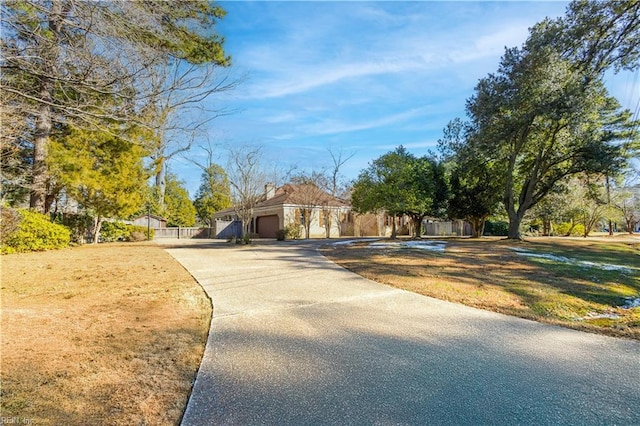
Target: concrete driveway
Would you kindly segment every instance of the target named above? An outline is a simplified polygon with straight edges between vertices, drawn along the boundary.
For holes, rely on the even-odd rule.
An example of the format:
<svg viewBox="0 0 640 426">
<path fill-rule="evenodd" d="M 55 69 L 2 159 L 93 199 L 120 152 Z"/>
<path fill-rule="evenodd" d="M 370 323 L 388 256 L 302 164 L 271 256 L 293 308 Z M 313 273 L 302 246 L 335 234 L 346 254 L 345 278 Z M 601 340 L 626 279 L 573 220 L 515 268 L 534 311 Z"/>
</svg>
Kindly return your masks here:
<svg viewBox="0 0 640 426">
<path fill-rule="evenodd" d="M 213 299 L 214 312 L 205 353 L 182 425 L 346 425 L 350 424 L 375 425 L 512 425 L 517 424 L 640 425 L 640 342 L 599 336 L 532 322 L 420 296 L 366 280 L 326 260 L 316 250 L 316 243 L 260 242 L 251 246 L 231 245 L 223 242 L 188 240 L 164 241 L 168 252 L 188 269 Z"/>
</svg>

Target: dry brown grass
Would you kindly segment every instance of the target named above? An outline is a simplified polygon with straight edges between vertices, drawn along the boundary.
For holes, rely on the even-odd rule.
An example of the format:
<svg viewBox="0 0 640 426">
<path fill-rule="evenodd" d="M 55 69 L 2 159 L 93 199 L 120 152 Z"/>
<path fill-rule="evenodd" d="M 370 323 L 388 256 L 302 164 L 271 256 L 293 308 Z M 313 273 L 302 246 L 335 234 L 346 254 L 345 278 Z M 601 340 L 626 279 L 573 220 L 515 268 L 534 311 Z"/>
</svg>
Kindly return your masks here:
<svg viewBox="0 0 640 426">
<path fill-rule="evenodd" d="M 344 246 L 328 246 L 322 251 L 329 259 L 369 279 L 428 296 L 484 309 L 535 320 L 608 335 L 640 339 L 640 308 L 624 309 L 620 307 L 626 297 L 638 297 L 640 293 L 640 241 L 636 239 L 625 239 L 616 242 L 606 239 L 579 240 L 539 238 L 520 243 L 488 238 L 478 240 L 448 239 L 444 254 L 417 249 L 370 249 L 366 243 Z M 579 260 L 630 266 L 625 272 L 604 270 L 600 268 L 587 268 L 549 260 L 524 257 L 512 250 L 513 246 L 539 253 L 550 253 Z M 619 318 L 588 318 L 596 314 L 613 314 Z"/>
<path fill-rule="evenodd" d="M 203 351 L 211 315 L 210 303 L 203 291 L 187 271 L 159 247 L 149 243 L 130 243 L 85 246 L 57 251 L 2 256 L 2 304 L 1 417 L 31 420 L 33 424 L 76 425 L 97 424 L 176 424 L 180 421 Z"/>
</svg>

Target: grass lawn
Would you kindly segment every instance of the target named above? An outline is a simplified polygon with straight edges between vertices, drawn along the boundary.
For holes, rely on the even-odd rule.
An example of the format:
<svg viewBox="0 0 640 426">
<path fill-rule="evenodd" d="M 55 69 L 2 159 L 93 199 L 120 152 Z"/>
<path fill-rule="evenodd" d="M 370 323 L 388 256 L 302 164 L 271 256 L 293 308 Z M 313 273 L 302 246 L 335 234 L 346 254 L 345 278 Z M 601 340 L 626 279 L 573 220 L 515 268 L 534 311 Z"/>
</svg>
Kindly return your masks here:
<svg viewBox="0 0 640 426">
<path fill-rule="evenodd" d="M 211 313 L 210 304 L 202 289 L 184 268 L 159 247 L 148 242 L 77 247 L 64 250 L 2 256 L 1 345 L 1 414 L 3 418 L 17 418 L 23 423 L 61 425 L 100 424 L 179 424 L 204 349 Z"/>
<path fill-rule="evenodd" d="M 322 250 L 329 259 L 369 279 L 432 297 L 525 318 L 608 335 L 640 339 L 640 307 L 623 308 L 627 298 L 640 298 L 640 240 L 636 236 L 613 240 L 605 238 L 583 239 L 549 238 L 532 238 L 524 242 L 514 242 L 492 238 L 476 240 L 464 239 L 426 240 L 418 245 L 397 244 L 391 241 L 371 242 L 327 246 Z"/>
</svg>

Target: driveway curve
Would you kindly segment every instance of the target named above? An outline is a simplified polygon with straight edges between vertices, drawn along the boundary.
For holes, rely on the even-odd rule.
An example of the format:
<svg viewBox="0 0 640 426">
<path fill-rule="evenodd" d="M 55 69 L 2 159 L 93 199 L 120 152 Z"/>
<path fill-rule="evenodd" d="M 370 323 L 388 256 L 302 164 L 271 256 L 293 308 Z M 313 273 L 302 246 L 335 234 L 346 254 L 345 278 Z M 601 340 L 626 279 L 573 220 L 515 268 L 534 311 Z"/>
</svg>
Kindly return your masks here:
<svg viewBox="0 0 640 426">
<path fill-rule="evenodd" d="M 261 242 L 251 246 L 231 245 L 210 240 L 165 240 L 166 250 L 191 272 L 212 299 L 214 310 L 206 349 L 183 420 L 182 425 L 368 425 L 574 425 L 640 425 L 640 342 L 594 335 L 497 314 L 437 300 L 372 282 L 333 264 L 316 251 L 317 243 Z"/>
</svg>

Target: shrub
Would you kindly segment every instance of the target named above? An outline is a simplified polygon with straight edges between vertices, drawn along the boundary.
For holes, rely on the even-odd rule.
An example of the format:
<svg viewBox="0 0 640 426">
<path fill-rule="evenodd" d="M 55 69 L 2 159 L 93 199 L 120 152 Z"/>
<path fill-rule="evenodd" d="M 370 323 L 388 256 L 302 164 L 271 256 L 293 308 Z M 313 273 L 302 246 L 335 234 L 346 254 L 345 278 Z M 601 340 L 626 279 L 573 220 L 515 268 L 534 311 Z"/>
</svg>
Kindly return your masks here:
<svg viewBox="0 0 640 426">
<path fill-rule="evenodd" d="M 91 230 L 94 224 L 93 218 L 85 214 L 80 214 L 67 213 L 58 215 L 54 218 L 54 222 L 65 226 L 72 231 L 71 238 L 73 242 L 81 244 L 85 242 L 88 235 L 91 235 Z"/>
<path fill-rule="evenodd" d="M 554 234 L 561 236 L 584 236 L 584 225 L 580 224 L 573 224 L 566 222 L 567 223 L 562 223 L 554 226 Z"/>
<path fill-rule="evenodd" d="M 145 241 L 147 240 L 147 226 L 126 225 L 129 232 L 128 236 L 126 237 L 126 241 L 134 242 Z M 155 235 L 154 236 L 155 231 L 153 228 L 149 228 L 149 237 L 148 239 L 153 240 Z"/>
<path fill-rule="evenodd" d="M 288 224 L 285 228 L 284 230 L 285 234 L 285 239 L 300 239 L 302 234 L 302 226 L 297 224 Z"/>
<path fill-rule="evenodd" d="M 484 235 L 491 236 L 508 236 L 508 228 L 509 224 L 505 221 L 486 221 L 484 231 Z"/>
<path fill-rule="evenodd" d="M 100 230 L 100 235 L 101 241 L 106 242 L 123 241 L 127 240 L 129 234 L 129 230 L 127 229 L 127 225 L 121 222 L 103 222 L 102 226 Z"/>
<path fill-rule="evenodd" d="M 43 214 L 28 210 L 16 210 L 19 217 L 19 222 L 14 230 L 3 236 L 2 247 L 1 249 L 3 253 L 8 253 L 38 251 L 68 247 L 71 241 L 71 231 L 65 226 L 51 222 L 48 216 Z M 3 228 L 5 213 L 3 208 Z"/>
<path fill-rule="evenodd" d="M 276 234 L 276 239 L 279 241 L 284 241 L 286 238 L 286 231 L 283 229 L 279 229 Z"/>
<path fill-rule="evenodd" d="M 0 245 L 3 246 L 5 245 L 5 240 L 11 235 L 18 230 L 18 226 L 20 222 L 20 217 L 16 210 L 3 207 L 0 211 Z"/>
<path fill-rule="evenodd" d="M 125 241 L 132 242 L 147 240 L 147 228 L 143 226 L 138 226 L 127 224 L 120 222 L 103 222 L 100 235 L 103 242 Z M 150 229 L 150 239 L 154 239 L 154 229 Z"/>
</svg>

